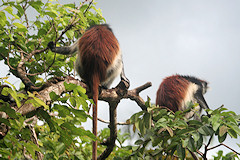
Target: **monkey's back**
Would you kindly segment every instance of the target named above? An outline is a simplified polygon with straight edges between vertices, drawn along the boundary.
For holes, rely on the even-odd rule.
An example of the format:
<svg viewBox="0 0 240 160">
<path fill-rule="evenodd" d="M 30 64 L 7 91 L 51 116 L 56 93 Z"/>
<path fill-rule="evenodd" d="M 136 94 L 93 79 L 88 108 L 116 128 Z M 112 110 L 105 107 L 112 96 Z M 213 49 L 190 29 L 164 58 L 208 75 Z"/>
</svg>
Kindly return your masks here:
<svg viewBox="0 0 240 160">
<path fill-rule="evenodd" d="M 97 73 L 100 79 L 100 83 L 106 79 L 106 72 L 108 68 L 114 61 L 118 54 L 120 49 L 118 41 L 111 30 L 108 25 L 96 25 L 87 30 L 78 42 L 79 44 L 79 48 L 80 56 L 81 66 L 82 74 L 80 73 L 81 78 L 87 81 L 92 81 L 92 75 Z"/>
<path fill-rule="evenodd" d="M 172 76 L 166 77 L 160 85 L 158 90 L 157 92 L 156 105 L 163 106 L 168 108 L 175 112 L 179 110 L 181 107 L 183 101 L 187 93 L 187 89 L 185 88 L 188 88 L 189 82 L 184 78 L 179 75 L 174 75 Z"/>
</svg>

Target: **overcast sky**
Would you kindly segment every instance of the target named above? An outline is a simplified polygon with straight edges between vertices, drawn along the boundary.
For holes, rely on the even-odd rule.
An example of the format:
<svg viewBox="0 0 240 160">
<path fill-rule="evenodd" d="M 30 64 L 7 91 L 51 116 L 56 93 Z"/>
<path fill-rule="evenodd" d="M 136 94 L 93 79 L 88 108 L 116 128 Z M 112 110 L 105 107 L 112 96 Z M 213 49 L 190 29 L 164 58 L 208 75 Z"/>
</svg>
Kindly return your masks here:
<svg viewBox="0 0 240 160">
<path fill-rule="evenodd" d="M 240 114 L 240 38 L 240 0 L 197 0 L 153 0 L 149 1 L 143 0 L 96 0 L 98 7 L 102 9 L 103 15 L 111 26 L 120 43 L 123 53 L 123 58 L 125 66 L 125 72 L 131 83 L 130 89 L 140 86 L 146 82 L 151 81 L 154 86 L 142 92 L 141 95 L 145 100 L 148 95 L 151 99 L 154 104 L 156 92 L 163 78 L 177 73 L 187 75 L 192 75 L 208 81 L 211 89 L 206 93 L 205 98 L 211 108 L 215 109 L 224 104 L 228 109 Z M 135 103 L 124 101 L 118 108 L 118 121 L 124 121 L 135 112 L 140 110 Z M 233 143 L 239 142 L 240 139 L 236 140 L 230 138 L 228 144 L 238 150 L 240 149 Z M 102 118 L 106 117 L 106 112 L 101 112 L 101 108 L 106 106 L 99 106 L 99 114 Z M 213 150 L 210 154 L 214 154 L 218 150 Z"/>
<path fill-rule="evenodd" d="M 209 82 L 210 90 L 206 93 L 205 98 L 208 103 L 210 108 L 215 109 L 224 104 L 228 109 L 240 114 L 240 44 L 240 1 L 238 0 L 176 0 L 152 0 L 148 1 L 144 0 L 96 0 L 97 4 L 97 8 L 101 8 L 104 16 L 107 22 L 112 28 L 120 43 L 122 51 L 126 74 L 131 83 L 130 89 L 137 87 L 149 81 L 154 85 L 140 94 L 146 100 L 148 95 L 151 99 L 152 103 L 155 103 L 155 98 L 156 92 L 163 78 L 177 73 L 185 75 L 192 75 L 205 80 Z M 134 113 L 140 111 L 140 108 L 134 103 L 128 100 L 123 100 L 118 108 L 118 121 L 124 121 L 129 118 Z M 108 119 L 108 107 L 106 103 L 100 103 L 98 116 L 104 119 Z M 108 126 L 99 122 L 100 128 Z M 69 0 L 68 3 L 73 2 L 79 3 L 75 0 Z M 2 77 L 6 75 L 1 71 L 0 76 Z M 119 78 L 113 85 L 118 84 Z M 229 142 L 232 147 L 238 148 Z M 86 126 L 91 130 L 91 125 Z M 66 3 L 66 1 L 60 0 L 60 2 Z"/>
</svg>

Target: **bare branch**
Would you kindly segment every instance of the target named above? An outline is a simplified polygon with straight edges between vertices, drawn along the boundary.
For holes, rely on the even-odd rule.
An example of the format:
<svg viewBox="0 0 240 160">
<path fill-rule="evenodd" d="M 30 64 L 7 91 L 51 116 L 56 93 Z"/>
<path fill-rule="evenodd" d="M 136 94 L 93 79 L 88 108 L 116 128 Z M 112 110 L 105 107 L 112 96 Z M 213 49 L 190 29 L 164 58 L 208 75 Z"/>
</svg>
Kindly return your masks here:
<svg viewBox="0 0 240 160">
<path fill-rule="evenodd" d="M 126 93 L 122 94 L 124 95 L 119 94 L 119 90 L 120 91 L 122 86 L 111 89 L 102 89 L 102 91 L 100 95 L 99 96 L 99 100 L 102 100 L 108 102 L 115 101 L 119 101 L 124 98 L 127 99 L 127 98 L 131 99 L 137 103 L 140 107 L 146 109 L 145 103 L 143 99 L 138 95 L 136 94 L 135 89 L 131 90 L 126 90 Z M 36 97 L 38 97 L 44 102 L 50 101 L 49 93 L 52 91 L 54 91 L 57 95 L 61 95 L 64 91 L 65 93 L 65 88 L 63 84 L 64 82 L 71 83 L 82 86 L 82 87 L 86 89 L 89 97 L 91 97 L 91 93 L 90 93 L 89 89 L 86 84 L 72 77 L 61 78 L 62 81 L 55 83 L 57 84 L 51 84 L 49 81 L 48 85 L 38 93 L 40 95 Z M 37 109 L 37 108 L 32 106 L 32 104 L 25 104 L 20 108 L 19 107 L 18 112 L 25 115 L 26 114 Z M 122 83 L 121 81 L 120 84 Z"/>
<path fill-rule="evenodd" d="M 115 142 L 117 138 L 117 123 L 116 125 L 117 119 L 117 111 L 116 113 L 117 106 L 119 102 L 115 101 L 116 102 L 109 102 L 110 119 L 110 125 L 109 123 L 110 132 L 110 136 L 106 142 L 105 142 L 101 144 L 107 145 L 107 147 L 104 151 L 97 159 L 99 160 L 103 160 L 107 158 L 113 150 L 113 149 L 115 146 Z"/>
<path fill-rule="evenodd" d="M 91 0 L 91 1 L 88 6 L 86 10 L 84 11 L 83 15 L 87 14 L 86 13 L 90 8 L 93 2 L 93 0 Z"/>
<path fill-rule="evenodd" d="M 24 11 L 24 15 L 26 22 L 27 26 L 25 27 L 29 28 L 28 18 L 26 14 L 26 10 L 28 2 L 26 1 L 24 5 L 22 5 L 22 7 Z"/>
<path fill-rule="evenodd" d="M 224 146 L 229 149 L 233 152 L 238 155 L 240 155 L 240 152 L 238 152 L 226 145 L 222 143 L 219 144 L 213 147 L 207 149 L 207 150 L 211 150 L 216 148 L 220 146 Z"/>
<path fill-rule="evenodd" d="M 213 137 L 213 133 L 211 136 L 212 137 L 210 137 L 208 142 L 206 146 L 205 147 L 205 151 L 203 155 L 203 159 L 206 160 L 207 160 L 207 153 L 208 149 L 207 149 L 210 144 Z"/>
<path fill-rule="evenodd" d="M 17 73 L 18 73 L 17 75 L 22 81 L 28 90 L 37 91 L 41 90 L 45 87 L 47 86 L 44 85 L 40 87 L 36 87 L 27 76 L 26 70 L 24 64 L 31 59 L 33 55 L 41 53 L 47 50 L 49 48 L 45 48 L 40 50 L 35 50 L 33 51 L 25 57 L 24 56 L 22 52 L 20 53 L 21 55 L 21 60 L 18 65 L 17 68 Z"/>
<path fill-rule="evenodd" d="M 106 124 L 110 124 L 110 121 L 107 121 L 100 118 L 98 118 L 98 122 L 99 121 Z M 130 123 L 126 122 L 117 122 L 117 125 L 130 125 Z M 91 117 L 93 117 L 89 114 L 86 114 Z"/>
</svg>

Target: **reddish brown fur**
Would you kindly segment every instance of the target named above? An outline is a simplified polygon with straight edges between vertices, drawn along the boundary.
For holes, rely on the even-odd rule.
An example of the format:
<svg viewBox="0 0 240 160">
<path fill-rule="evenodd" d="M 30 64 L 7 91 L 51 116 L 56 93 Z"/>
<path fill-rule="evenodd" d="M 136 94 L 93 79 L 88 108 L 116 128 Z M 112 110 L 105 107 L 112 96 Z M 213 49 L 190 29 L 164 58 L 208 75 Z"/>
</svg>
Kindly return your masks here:
<svg viewBox="0 0 240 160">
<path fill-rule="evenodd" d="M 96 73 L 98 73 L 99 74 L 100 82 L 104 81 L 106 78 L 106 71 L 110 64 L 112 64 L 115 58 L 119 51 L 119 44 L 116 38 L 110 29 L 105 25 L 99 25 L 93 27 L 86 31 L 79 41 L 79 51 L 81 54 L 81 59 L 83 70 L 84 71 L 83 75 L 79 75 L 88 82 L 92 82 L 92 75 Z"/>
<path fill-rule="evenodd" d="M 98 25 L 93 27 L 86 31 L 79 41 L 79 51 L 81 56 L 82 68 L 83 72 L 80 76 L 89 84 L 92 90 L 93 98 L 95 105 L 93 105 L 93 133 L 97 138 L 97 112 L 98 90 L 99 84 L 104 81 L 105 81 L 106 77 L 106 72 L 108 68 L 113 62 L 116 56 L 119 52 L 119 45 L 117 39 L 107 25 Z M 95 160 L 97 159 L 97 141 L 93 141 L 93 148 L 92 159 Z"/>
<path fill-rule="evenodd" d="M 187 80 L 182 77 L 178 75 L 173 75 L 175 76 L 170 76 L 164 79 L 159 88 L 157 92 L 156 105 L 163 106 L 164 106 L 170 109 L 175 112 L 179 110 L 181 107 L 181 99 L 182 101 L 185 97 L 189 83 Z"/>
</svg>

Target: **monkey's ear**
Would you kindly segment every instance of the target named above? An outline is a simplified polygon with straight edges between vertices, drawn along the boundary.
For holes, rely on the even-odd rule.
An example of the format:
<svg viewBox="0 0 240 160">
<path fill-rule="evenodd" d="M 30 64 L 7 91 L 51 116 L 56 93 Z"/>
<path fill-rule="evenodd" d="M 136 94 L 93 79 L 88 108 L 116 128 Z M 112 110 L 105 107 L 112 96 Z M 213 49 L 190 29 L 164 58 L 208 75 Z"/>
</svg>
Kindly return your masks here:
<svg viewBox="0 0 240 160">
<path fill-rule="evenodd" d="M 48 48 L 52 49 L 50 50 L 53 51 L 54 51 L 55 45 L 53 41 L 50 41 L 48 44 Z"/>
</svg>

